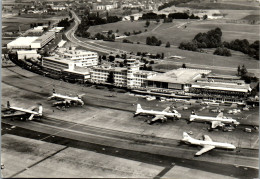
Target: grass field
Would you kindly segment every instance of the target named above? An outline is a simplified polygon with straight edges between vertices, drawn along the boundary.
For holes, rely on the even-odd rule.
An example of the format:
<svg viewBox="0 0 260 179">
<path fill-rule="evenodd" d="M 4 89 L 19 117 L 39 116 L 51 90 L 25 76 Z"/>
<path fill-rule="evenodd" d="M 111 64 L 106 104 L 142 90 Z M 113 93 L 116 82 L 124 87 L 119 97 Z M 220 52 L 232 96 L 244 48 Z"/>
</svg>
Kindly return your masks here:
<svg viewBox="0 0 260 179">
<path fill-rule="evenodd" d="M 202 53 L 183 50 L 178 49 L 173 47 L 169 48 L 155 46 L 151 46 L 139 44 L 131 44 L 116 42 L 108 42 L 100 41 L 97 43 L 107 46 L 136 53 L 137 52 L 161 53 L 164 53 L 166 58 L 167 57 L 174 55 L 176 55 L 186 57 L 180 62 L 187 63 L 194 63 L 203 65 L 207 65 L 216 66 L 216 69 L 218 66 L 227 67 L 232 67 L 236 68 L 238 65 L 242 65 L 245 64 L 248 69 L 257 69 L 259 66 L 259 62 L 256 60 L 244 54 L 235 52 L 237 53 L 237 54 L 230 57 L 226 57 L 214 55 L 211 52 L 207 53 Z"/>
<path fill-rule="evenodd" d="M 178 28 L 178 25 L 175 25 L 175 21 L 173 24 L 172 22 L 172 28 L 164 28 L 164 26 L 169 26 L 169 24 L 163 24 L 158 28 L 155 31 L 139 34 L 135 36 L 126 37 L 131 41 L 137 42 L 137 41 L 145 43 L 148 36 L 154 36 L 161 40 L 163 44 L 167 44 L 165 43 L 169 41 L 171 45 L 172 44 L 178 46 L 181 42 L 186 41 L 191 41 L 194 37 L 197 34 L 201 32 L 206 32 L 212 29 L 214 29 L 218 27 L 221 28 L 223 34 L 222 35 L 222 40 L 225 41 L 229 41 L 237 39 L 248 39 L 249 42 L 253 42 L 259 38 L 259 25 L 239 24 L 224 23 L 220 19 L 220 23 L 216 21 L 205 21 L 195 22 L 185 25 L 188 27 L 186 28 L 182 27 Z"/>
<path fill-rule="evenodd" d="M 259 11 L 257 10 L 228 10 L 224 9 L 226 10 L 220 10 L 220 14 L 221 13 L 225 15 L 225 19 L 230 19 L 235 20 L 242 19 L 247 16 L 250 15 L 259 15 Z"/>
<path fill-rule="evenodd" d="M 241 10 L 258 10 L 260 9 L 259 5 L 258 7 L 255 3 L 249 3 L 247 4 L 243 3 L 243 4 L 236 2 L 230 2 L 216 3 L 212 3 L 204 2 L 196 3 L 190 2 L 192 3 L 187 3 L 179 4 L 178 7 L 187 7 L 197 9 L 224 9 Z"/>
<path fill-rule="evenodd" d="M 88 32 L 90 32 L 92 36 L 93 35 L 97 33 L 101 33 L 103 31 L 113 30 L 113 32 L 116 32 L 117 28 L 119 30 L 118 34 L 121 35 L 125 34 L 123 33 L 125 32 L 129 32 L 132 34 L 135 29 L 136 33 L 137 31 L 141 31 L 144 32 L 146 28 L 148 32 L 149 31 L 150 31 L 158 25 L 156 22 L 152 21 L 150 23 L 149 27 L 145 27 L 145 25 L 146 21 L 136 21 L 132 22 L 128 21 L 119 21 L 121 22 L 114 23 L 110 23 L 102 25 L 92 26 L 89 28 Z"/>
<path fill-rule="evenodd" d="M 57 21 L 63 18 L 66 18 L 66 16 L 62 16 L 54 17 L 50 16 L 47 18 L 28 17 L 13 16 L 15 17 L 6 18 L 2 18 L 2 26 L 7 26 L 1 31 L 5 32 L 9 32 L 18 31 L 19 29 L 19 24 L 20 26 L 22 31 L 24 31 L 30 28 L 30 24 L 35 23 L 39 23 L 48 24 L 49 21 L 54 22 L 52 21 Z"/>
</svg>

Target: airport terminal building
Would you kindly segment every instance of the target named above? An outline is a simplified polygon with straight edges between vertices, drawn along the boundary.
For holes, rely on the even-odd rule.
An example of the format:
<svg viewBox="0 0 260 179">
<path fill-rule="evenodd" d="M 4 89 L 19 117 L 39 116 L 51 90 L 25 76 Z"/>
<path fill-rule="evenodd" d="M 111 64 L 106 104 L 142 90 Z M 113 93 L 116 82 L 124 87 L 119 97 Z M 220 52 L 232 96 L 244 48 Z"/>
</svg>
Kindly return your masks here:
<svg viewBox="0 0 260 179">
<path fill-rule="evenodd" d="M 151 91 L 167 91 L 171 92 L 182 91 L 188 92 L 193 82 L 197 79 L 201 78 L 202 75 L 206 75 L 210 73 L 212 71 L 208 70 L 193 69 L 187 68 L 181 68 L 173 70 L 172 70 L 165 73 L 158 74 L 155 76 L 146 80 L 147 88 Z"/>
<path fill-rule="evenodd" d="M 91 70 L 91 82 L 101 84 L 107 84 L 107 80 L 109 76 L 109 75 L 113 75 L 114 81 L 114 85 L 117 86 L 122 87 L 126 87 L 130 89 L 143 87 L 143 89 L 146 85 L 146 80 L 156 75 L 156 73 L 151 71 L 148 71 L 140 70 L 139 61 L 135 59 L 127 59 L 127 68 L 123 67 L 109 67 L 101 66 L 93 67 Z"/>
</svg>

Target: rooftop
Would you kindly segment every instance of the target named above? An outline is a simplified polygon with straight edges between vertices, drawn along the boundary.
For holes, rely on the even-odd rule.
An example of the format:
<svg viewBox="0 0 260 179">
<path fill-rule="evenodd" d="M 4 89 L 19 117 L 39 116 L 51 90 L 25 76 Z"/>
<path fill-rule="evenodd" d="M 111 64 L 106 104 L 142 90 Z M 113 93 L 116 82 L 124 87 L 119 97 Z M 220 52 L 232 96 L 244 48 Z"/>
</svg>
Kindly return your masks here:
<svg viewBox="0 0 260 179">
<path fill-rule="evenodd" d="M 10 46 L 8 45 L 15 46 L 30 46 L 32 42 L 36 40 L 37 39 L 39 38 L 34 36 L 32 37 L 27 36 L 29 37 L 20 37 L 11 42 L 6 45 Z"/>
<path fill-rule="evenodd" d="M 172 70 L 162 74 L 158 74 L 155 76 L 150 78 L 149 81 L 155 81 L 171 83 L 176 83 L 183 84 L 190 83 L 197 79 L 202 73 L 207 74 L 211 72 L 210 70 L 193 69 L 187 68 L 178 68 L 180 69 Z"/>
<path fill-rule="evenodd" d="M 226 84 L 210 82 L 208 83 L 197 83 L 197 82 L 192 84 L 192 87 L 198 88 L 209 89 L 222 90 L 229 91 L 246 92 L 251 91 L 250 85 L 248 84 L 239 85 L 235 84 Z"/>
<path fill-rule="evenodd" d="M 63 59 L 59 57 L 55 56 L 50 56 L 52 57 L 46 57 L 42 58 L 45 59 L 58 62 L 69 64 L 74 62 L 73 61 L 65 59 Z"/>
<path fill-rule="evenodd" d="M 122 67 L 117 67 L 103 66 L 95 66 L 97 67 L 93 67 L 93 69 L 97 69 L 104 70 L 108 71 L 121 72 L 125 71 L 126 73 L 127 69 L 128 68 Z"/>
<path fill-rule="evenodd" d="M 17 51 L 18 56 L 19 55 L 24 54 L 37 54 L 37 51 L 35 50 L 21 50 Z"/>
<path fill-rule="evenodd" d="M 50 37 L 50 36 L 55 34 L 55 32 L 46 32 L 46 33 L 39 37 L 34 41 L 33 40 L 34 44 L 36 42 L 41 42 Z"/>
<path fill-rule="evenodd" d="M 80 67 L 74 66 L 76 67 L 72 70 L 68 69 L 63 70 L 65 71 L 73 73 L 85 75 L 89 75 L 90 73 L 90 69 L 88 68 Z"/>
</svg>

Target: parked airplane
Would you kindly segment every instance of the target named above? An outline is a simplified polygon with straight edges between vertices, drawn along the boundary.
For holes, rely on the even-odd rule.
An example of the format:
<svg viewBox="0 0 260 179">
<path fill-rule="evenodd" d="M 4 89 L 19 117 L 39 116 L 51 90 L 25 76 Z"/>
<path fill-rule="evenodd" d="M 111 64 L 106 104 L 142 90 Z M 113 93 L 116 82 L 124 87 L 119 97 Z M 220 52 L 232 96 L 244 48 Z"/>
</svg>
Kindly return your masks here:
<svg viewBox="0 0 260 179">
<path fill-rule="evenodd" d="M 140 104 L 137 104 L 137 109 L 135 115 L 135 116 L 140 114 L 144 114 L 156 116 L 150 121 L 147 122 L 149 123 L 154 122 L 158 120 L 161 120 L 162 122 L 167 121 L 167 118 L 170 117 L 175 118 L 179 118 L 177 119 L 181 118 L 181 114 L 176 111 L 177 110 L 172 110 L 172 113 L 170 110 L 171 107 L 168 107 L 162 111 L 145 110 L 143 109 L 142 108 Z"/>
<path fill-rule="evenodd" d="M 180 141 L 182 141 L 189 144 L 195 145 L 199 145 L 203 147 L 202 149 L 195 154 L 195 156 L 199 156 L 204 153 L 209 151 L 215 148 L 233 149 L 235 149 L 237 148 L 233 145 L 228 143 L 214 142 L 212 140 L 208 135 L 204 135 L 204 140 L 198 140 L 191 137 L 185 132 L 183 134 L 183 139 Z"/>
<path fill-rule="evenodd" d="M 190 115 L 190 120 L 188 121 L 195 121 L 210 122 L 212 124 L 211 127 L 212 128 L 214 129 L 215 128 L 219 126 L 222 127 L 226 124 L 240 125 L 238 124 L 240 124 L 237 120 L 223 116 L 223 112 L 219 113 L 216 117 L 203 116 L 199 116 L 194 113 Z"/>
<path fill-rule="evenodd" d="M 54 89 L 53 92 L 52 96 L 48 97 L 49 100 L 55 99 L 60 100 L 52 104 L 55 106 L 58 105 L 70 105 L 74 103 L 79 104 L 82 106 L 84 105 L 84 103 L 82 99 L 82 96 L 85 94 L 79 95 L 78 95 L 75 97 L 68 96 L 60 94 L 57 94 L 55 91 Z"/>
<path fill-rule="evenodd" d="M 6 108 L 5 112 L 8 112 L 12 114 L 3 114 L 3 117 L 9 117 L 24 116 L 29 117 L 26 119 L 31 120 L 35 117 L 38 116 L 36 117 L 42 116 L 43 108 L 41 104 L 39 105 L 38 112 L 37 111 L 33 111 L 37 108 L 34 106 L 28 109 L 21 108 L 19 107 L 11 106 L 9 101 L 7 101 L 7 110 Z"/>
</svg>

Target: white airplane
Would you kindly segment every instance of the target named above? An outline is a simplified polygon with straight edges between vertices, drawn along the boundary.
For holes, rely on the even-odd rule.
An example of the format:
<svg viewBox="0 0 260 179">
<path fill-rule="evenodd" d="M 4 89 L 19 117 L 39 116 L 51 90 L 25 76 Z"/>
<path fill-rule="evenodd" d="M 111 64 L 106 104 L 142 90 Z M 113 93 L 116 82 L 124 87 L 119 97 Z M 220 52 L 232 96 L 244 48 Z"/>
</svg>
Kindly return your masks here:
<svg viewBox="0 0 260 179">
<path fill-rule="evenodd" d="M 191 137 L 185 132 L 183 134 L 183 139 L 180 141 L 182 141 L 189 144 L 195 145 L 199 145 L 203 147 L 202 149 L 195 154 L 195 156 L 199 156 L 204 153 L 209 151 L 215 148 L 233 149 L 237 149 L 236 148 L 233 144 L 217 142 L 213 142 L 211 138 L 207 135 L 204 135 L 204 140 L 198 140 Z"/>
<path fill-rule="evenodd" d="M 48 97 L 49 100 L 55 99 L 60 100 L 62 100 L 54 103 L 52 104 L 55 105 L 61 105 L 65 104 L 64 105 L 68 104 L 69 105 L 73 103 L 76 103 L 81 105 L 82 107 L 84 104 L 84 103 L 82 99 L 82 96 L 84 96 L 84 94 L 80 95 L 78 95 L 75 97 L 68 96 L 60 94 L 57 94 L 55 91 L 54 89 L 53 92 L 52 96 Z"/>
<path fill-rule="evenodd" d="M 222 127 L 226 124 L 240 125 L 238 124 L 240 124 L 237 120 L 223 116 L 223 112 L 219 113 L 216 117 L 203 116 L 199 116 L 195 114 L 191 114 L 190 117 L 189 121 L 195 121 L 210 122 L 211 124 L 211 128 L 213 128 L 213 129 L 219 126 Z"/>
<path fill-rule="evenodd" d="M 22 116 L 26 115 L 25 116 L 29 115 L 28 120 L 32 120 L 35 116 L 36 117 L 42 116 L 43 108 L 41 104 L 39 105 L 38 112 L 37 111 L 33 111 L 37 108 L 34 106 L 28 109 L 21 108 L 19 107 L 11 106 L 9 101 L 7 101 L 7 107 L 6 112 L 11 112 L 11 114 L 4 114 L 3 117 L 9 117 Z"/>
<path fill-rule="evenodd" d="M 150 121 L 147 122 L 149 123 L 154 122 L 158 120 L 162 120 L 162 122 L 167 121 L 167 117 L 178 118 L 178 119 L 181 118 L 181 114 L 179 113 L 175 110 L 174 109 L 171 113 L 170 108 L 172 107 L 168 107 L 162 111 L 145 110 L 143 109 L 142 108 L 140 104 L 137 104 L 137 109 L 135 115 L 135 116 L 140 114 L 144 114 L 156 116 Z"/>
</svg>

